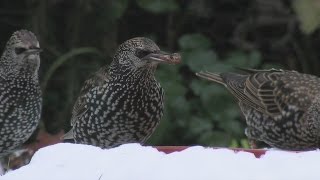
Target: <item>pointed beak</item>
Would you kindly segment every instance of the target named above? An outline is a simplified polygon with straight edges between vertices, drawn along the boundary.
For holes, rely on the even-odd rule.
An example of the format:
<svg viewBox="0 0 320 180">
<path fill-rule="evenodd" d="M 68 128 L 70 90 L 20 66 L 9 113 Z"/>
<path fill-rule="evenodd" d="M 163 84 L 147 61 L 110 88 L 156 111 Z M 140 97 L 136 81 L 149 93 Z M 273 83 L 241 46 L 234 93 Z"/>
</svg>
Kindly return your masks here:
<svg viewBox="0 0 320 180">
<path fill-rule="evenodd" d="M 41 49 L 37 47 L 34 47 L 27 50 L 28 55 L 29 54 L 38 53 L 42 52 L 42 49 Z"/>
<path fill-rule="evenodd" d="M 153 53 L 152 53 L 144 57 L 143 59 L 160 63 L 173 64 L 179 64 L 181 62 L 181 58 L 180 54 L 176 53 L 172 53 L 172 54 L 161 51 Z"/>
</svg>

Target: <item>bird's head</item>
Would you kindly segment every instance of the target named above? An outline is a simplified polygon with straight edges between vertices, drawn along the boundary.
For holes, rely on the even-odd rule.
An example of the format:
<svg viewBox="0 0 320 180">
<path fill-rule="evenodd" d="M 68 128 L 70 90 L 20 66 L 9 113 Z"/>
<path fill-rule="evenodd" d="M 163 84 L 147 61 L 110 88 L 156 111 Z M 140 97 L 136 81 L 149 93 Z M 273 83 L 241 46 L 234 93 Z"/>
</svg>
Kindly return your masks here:
<svg viewBox="0 0 320 180">
<path fill-rule="evenodd" d="M 40 58 L 39 53 L 41 50 L 39 44 L 39 43 L 36 37 L 32 32 L 25 30 L 21 30 L 14 32 L 8 41 L 6 45 L 5 50 L 1 58 L 1 62 L 3 66 L 7 68 L 11 69 L 10 68 L 17 73 L 21 73 L 36 74 L 39 68 L 40 64 Z"/>
<path fill-rule="evenodd" d="M 117 64 L 120 69 L 125 70 L 131 69 L 129 70 L 147 69 L 145 68 L 154 69 L 159 63 L 172 64 L 176 64 L 180 63 L 181 59 L 180 55 L 177 53 L 168 53 L 160 50 L 156 43 L 150 39 L 142 37 L 137 37 L 128 40 L 121 44 L 117 50 L 114 57 L 113 64 Z"/>
</svg>

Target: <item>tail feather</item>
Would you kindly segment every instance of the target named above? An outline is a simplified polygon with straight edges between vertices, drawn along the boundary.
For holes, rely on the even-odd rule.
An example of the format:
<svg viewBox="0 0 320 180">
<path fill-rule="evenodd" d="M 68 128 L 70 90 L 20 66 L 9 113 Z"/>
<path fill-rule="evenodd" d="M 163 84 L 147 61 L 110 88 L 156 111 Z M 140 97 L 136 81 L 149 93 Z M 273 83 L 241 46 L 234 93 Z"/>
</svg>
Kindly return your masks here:
<svg viewBox="0 0 320 180">
<path fill-rule="evenodd" d="M 211 81 L 224 85 L 225 83 L 223 79 L 222 78 L 219 73 L 213 73 L 206 71 L 201 71 L 195 74 L 197 75 L 197 76 L 208 80 Z"/>
<path fill-rule="evenodd" d="M 245 68 L 237 67 L 235 68 L 243 72 L 251 74 L 262 72 L 281 72 L 284 70 L 280 69 L 277 69 L 273 68 L 269 69 L 265 69 L 259 70 L 260 69 Z"/>
<path fill-rule="evenodd" d="M 74 139 L 73 132 L 72 128 L 70 131 L 66 133 L 61 137 L 60 136 L 60 140 Z"/>
</svg>

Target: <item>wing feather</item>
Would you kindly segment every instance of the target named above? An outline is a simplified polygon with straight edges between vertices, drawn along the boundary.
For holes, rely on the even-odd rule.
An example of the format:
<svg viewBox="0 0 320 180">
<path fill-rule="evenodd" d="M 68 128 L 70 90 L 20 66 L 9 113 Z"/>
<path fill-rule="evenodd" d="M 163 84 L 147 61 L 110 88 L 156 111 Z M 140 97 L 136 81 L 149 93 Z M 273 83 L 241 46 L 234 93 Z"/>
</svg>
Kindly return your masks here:
<svg viewBox="0 0 320 180">
<path fill-rule="evenodd" d="M 71 125 L 73 126 L 86 112 L 88 110 L 86 106 L 85 107 L 86 101 L 86 94 L 91 90 L 95 88 L 98 88 L 102 86 L 108 82 L 110 78 L 108 71 L 108 66 L 105 66 L 100 69 L 95 73 L 89 79 L 85 81 L 83 86 L 73 108 L 71 120 Z"/>
<path fill-rule="evenodd" d="M 230 91 L 241 103 L 246 105 L 272 117 L 285 115 L 291 107 L 303 112 L 305 112 L 309 108 L 316 96 L 320 94 L 320 78 L 312 75 L 299 73 L 295 71 L 279 70 L 274 69 L 266 70 L 258 70 L 250 69 L 246 70 L 242 69 L 244 71 L 248 74 L 226 73 L 219 73 L 221 74 L 205 72 L 199 72 L 200 76 L 212 81 L 214 81 L 225 85 Z M 278 117 L 273 119 L 279 119 Z"/>
</svg>

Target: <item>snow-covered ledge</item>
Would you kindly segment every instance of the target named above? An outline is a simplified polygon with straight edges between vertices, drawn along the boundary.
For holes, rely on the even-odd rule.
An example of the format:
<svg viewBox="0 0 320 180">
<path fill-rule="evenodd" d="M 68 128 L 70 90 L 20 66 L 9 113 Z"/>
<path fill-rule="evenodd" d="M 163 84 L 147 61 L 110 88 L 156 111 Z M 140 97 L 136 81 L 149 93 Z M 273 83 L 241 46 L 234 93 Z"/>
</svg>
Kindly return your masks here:
<svg viewBox="0 0 320 180">
<path fill-rule="evenodd" d="M 9 172 L 0 178 L 0 180 L 286 180 L 320 180 L 320 151 L 314 151 L 295 153 L 275 150 L 267 151 L 265 155 L 257 159 L 252 153 L 246 152 L 236 152 L 226 149 L 214 149 L 197 146 L 189 148 L 180 152 L 176 152 L 168 154 L 163 153 L 152 147 L 145 147 L 138 144 L 129 144 L 107 150 L 103 150 L 93 146 L 65 143 L 61 143 L 40 149 L 33 157 L 29 165 L 23 167 L 17 170 Z"/>
</svg>

